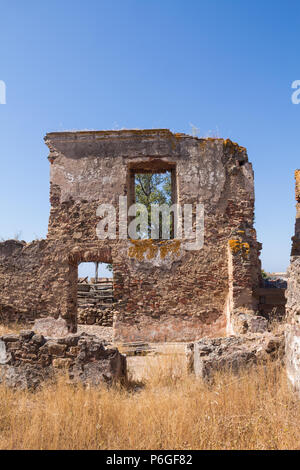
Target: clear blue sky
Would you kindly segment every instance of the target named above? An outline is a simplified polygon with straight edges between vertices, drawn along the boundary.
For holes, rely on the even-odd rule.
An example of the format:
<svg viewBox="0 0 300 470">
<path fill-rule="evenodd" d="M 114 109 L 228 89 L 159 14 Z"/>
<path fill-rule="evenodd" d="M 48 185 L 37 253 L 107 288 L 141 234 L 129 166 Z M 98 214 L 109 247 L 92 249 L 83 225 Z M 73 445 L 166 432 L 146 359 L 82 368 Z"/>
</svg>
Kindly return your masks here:
<svg viewBox="0 0 300 470">
<path fill-rule="evenodd" d="M 7 84 L 7 105 L 0 105 L 0 237 L 13 237 L 19 230 L 24 240 L 45 236 L 49 211 L 49 164 L 43 138 L 45 132 L 78 129 L 144 128 L 167 128 L 179 132 L 191 132 L 190 123 L 200 129 L 200 136 L 215 135 L 228 137 L 246 147 L 255 171 L 256 203 L 256 226 L 259 241 L 263 243 L 263 266 L 267 271 L 284 270 L 289 263 L 290 239 L 293 233 L 295 210 L 293 172 L 300 165 L 299 152 L 300 105 L 291 104 L 291 83 L 300 78 L 299 55 L 300 33 L 300 1 L 210 0 L 84 0 L 1 0 L 0 53 L 0 78 Z"/>
</svg>

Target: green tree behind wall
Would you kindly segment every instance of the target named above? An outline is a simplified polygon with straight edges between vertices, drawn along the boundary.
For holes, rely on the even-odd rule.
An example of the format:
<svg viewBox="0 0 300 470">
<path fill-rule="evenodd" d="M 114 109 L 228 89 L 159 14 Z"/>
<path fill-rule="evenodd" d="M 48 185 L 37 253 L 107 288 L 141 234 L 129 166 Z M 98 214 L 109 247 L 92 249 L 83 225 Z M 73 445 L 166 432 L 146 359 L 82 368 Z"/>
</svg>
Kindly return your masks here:
<svg viewBox="0 0 300 470">
<path fill-rule="evenodd" d="M 148 234 L 141 234 L 141 237 L 146 238 L 151 236 L 151 229 L 154 223 L 151 219 L 151 204 L 160 204 L 158 205 L 166 204 L 170 207 L 172 203 L 171 190 L 171 173 L 168 171 L 164 173 L 143 173 L 135 175 L 135 197 L 136 203 L 140 203 L 146 206 L 148 213 Z M 160 227 L 161 225 L 161 214 L 160 216 Z M 172 224 L 172 219 L 169 223 Z"/>
</svg>

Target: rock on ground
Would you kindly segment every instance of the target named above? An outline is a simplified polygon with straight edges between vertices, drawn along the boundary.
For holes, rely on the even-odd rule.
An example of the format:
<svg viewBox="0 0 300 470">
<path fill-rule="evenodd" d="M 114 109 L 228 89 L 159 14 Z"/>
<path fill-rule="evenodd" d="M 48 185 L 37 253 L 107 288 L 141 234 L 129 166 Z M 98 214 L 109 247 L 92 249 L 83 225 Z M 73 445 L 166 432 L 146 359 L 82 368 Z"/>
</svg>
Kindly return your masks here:
<svg viewBox="0 0 300 470">
<path fill-rule="evenodd" d="M 239 336 L 233 336 L 218 338 L 204 338 L 192 344 L 187 345 L 186 352 L 187 362 L 189 370 L 194 370 L 196 376 L 201 378 L 206 381 L 210 381 L 216 372 L 222 370 L 229 370 L 236 374 L 242 369 L 260 363 L 265 363 L 269 361 L 282 360 L 284 356 L 284 338 L 283 334 L 276 335 L 269 333 L 263 334 L 251 334 Z"/>
<path fill-rule="evenodd" d="M 62 337 L 68 335 L 68 329 L 66 321 L 62 318 L 56 319 L 52 317 L 48 317 L 44 318 L 36 319 L 34 324 L 33 329 L 36 333 L 51 337 L 57 337 L 55 338 Z"/>
</svg>

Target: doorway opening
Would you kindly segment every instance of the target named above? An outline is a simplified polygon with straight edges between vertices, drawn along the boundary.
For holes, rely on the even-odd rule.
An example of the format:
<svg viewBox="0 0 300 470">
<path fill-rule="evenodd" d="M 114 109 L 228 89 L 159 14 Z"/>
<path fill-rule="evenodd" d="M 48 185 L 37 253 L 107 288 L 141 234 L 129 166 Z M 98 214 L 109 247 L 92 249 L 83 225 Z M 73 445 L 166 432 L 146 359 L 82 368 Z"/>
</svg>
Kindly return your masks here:
<svg viewBox="0 0 300 470">
<path fill-rule="evenodd" d="M 111 263 L 93 262 L 83 262 L 78 265 L 77 300 L 77 322 L 80 324 L 86 324 L 90 325 L 95 324 L 103 326 L 112 326 L 113 322 L 114 293 L 113 282 L 113 267 Z"/>
</svg>

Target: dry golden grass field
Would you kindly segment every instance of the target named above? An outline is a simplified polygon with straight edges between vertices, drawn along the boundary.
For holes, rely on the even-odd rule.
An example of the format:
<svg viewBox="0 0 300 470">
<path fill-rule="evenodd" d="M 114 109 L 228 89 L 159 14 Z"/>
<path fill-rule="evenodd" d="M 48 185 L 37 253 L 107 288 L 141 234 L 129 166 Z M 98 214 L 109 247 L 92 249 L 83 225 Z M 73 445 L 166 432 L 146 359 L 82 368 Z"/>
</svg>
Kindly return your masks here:
<svg viewBox="0 0 300 470">
<path fill-rule="evenodd" d="M 300 449 L 300 401 L 289 388 L 284 370 L 271 364 L 266 368 L 260 367 L 244 373 L 237 377 L 227 373 L 217 377 L 214 385 L 208 386 L 186 372 L 182 355 L 173 354 L 166 356 L 159 356 L 145 362 L 146 378 L 142 384 L 132 384 L 127 388 L 115 386 L 111 388 L 86 388 L 69 385 L 64 377 L 59 377 L 57 384 L 49 383 L 36 392 L 14 391 L 0 385 L 0 449 L 6 449 L 177 449 Z"/>
</svg>

